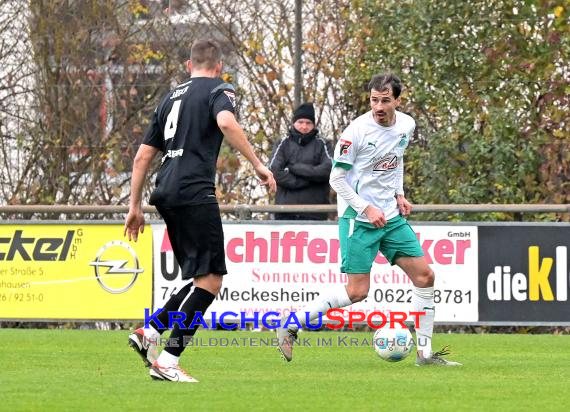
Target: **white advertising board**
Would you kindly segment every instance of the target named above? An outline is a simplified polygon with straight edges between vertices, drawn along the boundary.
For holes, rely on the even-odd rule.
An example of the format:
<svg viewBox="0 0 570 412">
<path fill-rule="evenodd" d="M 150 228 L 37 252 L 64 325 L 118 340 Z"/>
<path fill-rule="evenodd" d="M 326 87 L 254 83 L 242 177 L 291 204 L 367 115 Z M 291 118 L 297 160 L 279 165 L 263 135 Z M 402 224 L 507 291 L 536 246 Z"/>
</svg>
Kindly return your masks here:
<svg viewBox="0 0 570 412">
<path fill-rule="evenodd" d="M 227 267 L 228 271 L 219 295 L 204 318 L 210 319 L 209 313 L 244 312 L 251 317 L 255 311 L 260 312 L 260 317 L 267 312 L 277 312 L 286 315 L 292 311 L 297 311 L 318 296 L 342 287 L 347 282 L 347 275 L 339 272 L 341 257 L 336 224 L 324 225 L 233 223 L 224 223 L 224 230 Z M 418 225 L 414 227 L 429 264 L 436 274 L 435 288 L 436 322 L 476 322 L 478 318 L 478 234 L 476 226 L 428 226 Z M 374 312 L 411 311 L 411 282 L 398 266 L 391 266 L 380 253 L 371 270 L 371 284 L 368 298 L 346 309 L 369 313 Z M 154 273 L 153 310 L 161 308 L 169 297 L 185 284 L 180 278 L 180 270 L 173 255 L 165 224 L 152 225 L 153 235 Z"/>
</svg>

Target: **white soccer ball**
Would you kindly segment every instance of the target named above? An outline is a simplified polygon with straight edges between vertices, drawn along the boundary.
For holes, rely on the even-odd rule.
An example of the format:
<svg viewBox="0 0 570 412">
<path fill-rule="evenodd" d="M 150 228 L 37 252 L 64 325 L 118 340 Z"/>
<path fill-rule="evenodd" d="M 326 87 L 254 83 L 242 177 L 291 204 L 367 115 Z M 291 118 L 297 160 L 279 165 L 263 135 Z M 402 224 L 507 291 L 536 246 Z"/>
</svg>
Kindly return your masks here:
<svg viewBox="0 0 570 412">
<path fill-rule="evenodd" d="M 412 335 L 407 327 L 402 328 L 399 324 L 394 325 L 394 329 L 390 328 L 388 323 L 386 326 L 376 331 L 373 338 L 373 346 L 378 356 L 382 359 L 389 362 L 397 362 L 402 360 L 409 356 L 415 345 Z"/>
</svg>

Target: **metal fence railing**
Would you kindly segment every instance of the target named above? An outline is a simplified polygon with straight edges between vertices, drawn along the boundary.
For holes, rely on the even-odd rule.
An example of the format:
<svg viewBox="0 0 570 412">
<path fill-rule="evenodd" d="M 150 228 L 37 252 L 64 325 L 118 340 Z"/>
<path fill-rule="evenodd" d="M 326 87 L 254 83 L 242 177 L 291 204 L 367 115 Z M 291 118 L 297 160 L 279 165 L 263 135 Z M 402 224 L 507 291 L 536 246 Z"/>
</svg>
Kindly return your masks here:
<svg viewBox="0 0 570 412">
<path fill-rule="evenodd" d="M 570 204 L 425 204 L 423 205 L 414 205 L 414 213 L 538 213 L 549 213 L 570 214 Z M 26 215 L 39 213 L 60 214 L 126 214 L 129 206 L 115 205 L 5 205 L 0 207 L 0 216 Z M 241 204 L 237 205 L 220 204 L 221 213 L 233 213 L 240 219 L 245 220 L 251 219 L 253 213 L 289 213 L 312 212 L 332 213 L 336 211 L 336 205 L 253 205 Z M 142 210 L 146 213 L 157 213 L 155 206 L 144 206 Z"/>
</svg>

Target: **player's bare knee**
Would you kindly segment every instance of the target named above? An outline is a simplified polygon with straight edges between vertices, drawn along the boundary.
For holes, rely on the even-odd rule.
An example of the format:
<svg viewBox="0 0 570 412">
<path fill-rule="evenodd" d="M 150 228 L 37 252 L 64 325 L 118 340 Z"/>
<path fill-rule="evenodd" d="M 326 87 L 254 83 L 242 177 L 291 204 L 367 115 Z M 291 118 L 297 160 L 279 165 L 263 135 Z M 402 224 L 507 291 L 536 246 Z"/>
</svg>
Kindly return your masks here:
<svg viewBox="0 0 570 412">
<path fill-rule="evenodd" d="M 217 296 L 221 289 L 223 278 L 223 276 L 217 275 L 216 275 L 212 277 L 211 288 L 212 288 L 211 293 Z"/>
<path fill-rule="evenodd" d="M 430 287 L 434 285 L 435 278 L 435 274 L 433 270 L 430 268 L 429 268 L 426 275 L 426 279 L 427 287 Z"/>
<path fill-rule="evenodd" d="M 347 289 L 348 295 L 352 303 L 360 302 L 361 301 L 367 298 L 369 289 L 369 287 L 365 288 L 361 287 L 362 288 L 355 288 Z"/>
<path fill-rule="evenodd" d="M 432 269 L 428 267 L 428 268 L 424 270 L 416 276 L 415 282 L 414 283 L 416 287 L 420 287 L 423 288 L 427 287 L 431 287 L 434 285 L 435 275 L 435 274 Z"/>
<path fill-rule="evenodd" d="M 210 274 L 208 275 L 202 276 L 194 280 L 195 287 L 199 287 L 208 291 L 214 295 L 216 295 L 220 292 L 223 280 L 223 276 L 214 274 Z"/>
<path fill-rule="evenodd" d="M 363 293 L 356 295 L 353 299 L 351 296 L 351 301 L 354 303 L 359 302 L 367 298 L 368 294 L 369 293 Z"/>
<path fill-rule="evenodd" d="M 210 289 L 210 291 L 213 295 L 217 296 L 219 293 L 221 289 L 221 283 L 218 285 L 216 285 Z"/>
</svg>

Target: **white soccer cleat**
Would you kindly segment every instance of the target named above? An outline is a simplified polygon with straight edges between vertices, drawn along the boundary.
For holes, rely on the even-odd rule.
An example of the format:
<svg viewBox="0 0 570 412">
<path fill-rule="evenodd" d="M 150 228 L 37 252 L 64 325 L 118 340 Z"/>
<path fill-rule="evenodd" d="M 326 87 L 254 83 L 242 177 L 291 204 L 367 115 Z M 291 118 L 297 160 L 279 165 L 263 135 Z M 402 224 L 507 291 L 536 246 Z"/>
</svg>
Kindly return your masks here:
<svg viewBox="0 0 570 412">
<path fill-rule="evenodd" d="M 278 346 L 277 348 L 281 354 L 283 359 L 289 362 L 292 360 L 292 355 L 293 347 L 297 340 L 298 335 L 298 331 L 290 328 L 279 327 L 277 330 Z"/>
<path fill-rule="evenodd" d="M 434 365 L 443 366 L 463 366 L 461 363 L 447 360 L 442 357 L 449 354 L 449 346 L 445 346 L 442 350 L 432 353 L 432 356 L 429 358 L 424 358 L 418 350 L 415 365 L 418 366 Z"/>
<path fill-rule="evenodd" d="M 188 374 L 182 369 L 178 366 L 165 367 L 161 366 L 155 360 L 150 369 L 149 373 L 152 379 L 157 380 L 162 380 L 175 382 L 194 383 L 200 382 Z"/>
</svg>

